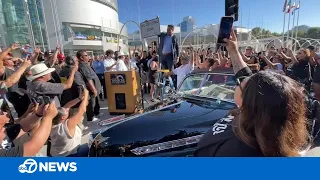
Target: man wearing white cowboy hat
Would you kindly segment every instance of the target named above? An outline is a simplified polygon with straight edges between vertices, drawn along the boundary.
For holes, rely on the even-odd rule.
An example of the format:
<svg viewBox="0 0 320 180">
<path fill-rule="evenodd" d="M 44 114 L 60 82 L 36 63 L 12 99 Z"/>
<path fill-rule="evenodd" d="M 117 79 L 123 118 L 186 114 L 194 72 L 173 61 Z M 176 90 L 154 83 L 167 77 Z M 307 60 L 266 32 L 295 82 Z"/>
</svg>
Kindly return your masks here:
<svg viewBox="0 0 320 180">
<path fill-rule="evenodd" d="M 118 58 L 116 67 L 116 71 L 128 71 L 128 67 L 126 65 L 124 61 L 125 57 L 125 54 L 123 52 L 119 52 L 118 54 Z"/>
<path fill-rule="evenodd" d="M 58 96 L 62 94 L 64 90 L 69 89 L 71 88 L 74 80 L 75 73 L 77 72 L 78 68 L 78 63 L 75 64 L 69 77 L 66 83 L 53 83 L 47 82 L 51 80 L 51 73 L 55 71 L 55 68 L 48 68 L 44 63 L 40 63 L 31 67 L 30 70 L 33 74 L 27 78 L 31 82 L 27 82 L 27 91 L 28 95 L 30 98 L 34 98 L 38 96 L 48 96 L 56 102 L 56 107 L 61 107 L 60 102 Z"/>
</svg>

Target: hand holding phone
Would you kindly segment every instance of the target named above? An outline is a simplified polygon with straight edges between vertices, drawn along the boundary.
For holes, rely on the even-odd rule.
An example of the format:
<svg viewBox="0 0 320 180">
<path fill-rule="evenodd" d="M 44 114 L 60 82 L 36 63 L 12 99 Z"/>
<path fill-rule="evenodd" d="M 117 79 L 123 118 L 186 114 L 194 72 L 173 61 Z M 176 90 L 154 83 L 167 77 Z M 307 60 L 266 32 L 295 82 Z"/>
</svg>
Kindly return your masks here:
<svg viewBox="0 0 320 180">
<path fill-rule="evenodd" d="M 39 96 L 38 98 L 37 96 L 37 102 L 39 105 L 43 105 L 44 104 L 44 100 L 43 97 Z"/>
<path fill-rule="evenodd" d="M 51 98 L 48 96 L 44 96 L 43 99 L 44 104 L 46 105 L 51 103 Z"/>
<path fill-rule="evenodd" d="M 234 20 L 235 19 L 231 16 L 224 16 L 226 17 L 222 17 L 220 25 L 219 33 L 218 38 L 217 44 L 219 44 L 223 46 L 226 46 L 226 41 L 225 43 L 224 39 L 229 39 L 231 34 Z"/>
</svg>

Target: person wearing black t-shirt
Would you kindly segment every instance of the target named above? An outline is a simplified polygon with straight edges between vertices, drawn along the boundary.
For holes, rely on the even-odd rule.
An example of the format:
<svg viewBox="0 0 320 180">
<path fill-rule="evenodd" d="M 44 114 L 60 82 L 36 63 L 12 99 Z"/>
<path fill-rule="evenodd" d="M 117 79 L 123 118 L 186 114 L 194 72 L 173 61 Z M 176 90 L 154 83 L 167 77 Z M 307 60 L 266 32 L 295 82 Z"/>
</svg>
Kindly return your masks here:
<svg viewBox="0 0 320 180">
<path fill-rule="evenodd" d="M 32 136 L 30 140 L 23 144 L 19 144 L 9 149 L 0 149 L 0 157 L 26 157 L 35 156 L 40 150 L 43 146 L 47 140 L 50 134 L 52 125 L 52 119 L 56 116 L 58 112 L 54 102 L 49 105 L 43 106 L 45 105 L 38 106 L 36 111 L 29 115 L 30 119 L 26 118 L 25 120 L 30 121 L 27 123 L 25 123 L 30 125 L 31 121 L 35 121 L 39 122 L 39 127 Z M 7 135 L 7 130 L 5 126 L 9 120 L 6 112 L 1 112 L 0 119 L 0 145 L 4 139 Z"/>
<path fill-rule="evenodd" d="M 252 75 L 252 73 L 241 57 L 237 47 L 237 41 L 235 33 L 233 32 L 230 40 L 226 39 L 228 52 L 229 51 L 235 74 L 235 80 L 238 85 L 235 91 L 235 102 L 239 109 L 236 113 L 232 113 L 214 124 L 213 128 L 208 131 L 202 138 L 198 144 L 198 148 L 194 153 L 195 156 L 206 157 L 215 156 L 230 157 L 247 157 L 270 156 L 300 156 L 300 151 L 305 150 L 309 147 L 308 136 L 305 113 L 307 106 L 303 103 L 305 99 L 303 92 L 303 88 L 295 81 L 288 77 L 271 71 L 262 71 Z"/>
<path fill-rule="evenodd" d="M 309 46 L 308 49 L 309 49 L 311 53 L 311 57 L 314 62 L 315 66 L 314 65 L 313 82 L 313 90 L 315 94 L 316 95 L 314 95 L 317 100 L 320 100 L 320 56 L 315 52 L 316 50 L 314 46 Z"/>
<path fill-rule="evenodd" d="M 287 51 L 290 56 L 292 63 L 293 61 L 293 65 L 291 68 L 291 73 L 292 73 L 290 77 L 301 83 L 305 86 L 306 90 L 310 91 L 312 79 L 311 73 L 312 65 L 315 63 L 311 62 L 312 60 L 310 57 L 310 51 L 307 49 L 302 49 L 298 52 L 296 56 L 295 57 L 290 49 L 287 49 Z"/>
<path fill-rule="evenodd" d="M 143 55 L 141 60 L 136 64 L 138 66 L 140 75 L 141 75 L 141 79 L 143 87 L 144 92 L 148 92 L 149 90 L 147 85 L 148 77 L 148 73 L 149 69 L 148 64 L 148 60 L 149 60 L 147 56 L 147 52 L 145 50 L 142 55 Z M 150 60 L 152 57 L 151 55 Z"/>
<path fill-rule="evenodd" d="M 72 100 L 77 98 L 78 96 L 79 98 L 79 91 L 82 86 L 85 86 L 85 83 L 81 76 L 80 72 L 76 71 L 74 75 L 74 80 L 71 88 L 63 91 L 63 92 L 61 96 L 61 106 L 63 106 Z M 67 56 L 65 61 L 66 65 L 67 66 L 63 67 L 59 74 L 63 82 L 65 82 L 69 77 L 72 71 L 73 66 L 75 65 L 75 61 L 74 60 L 71 56 Z M 77 107 L 81 104 L 79 103 L 76 105 L 72 107 L 75 108 L 79 108 Z"/>
</svg>

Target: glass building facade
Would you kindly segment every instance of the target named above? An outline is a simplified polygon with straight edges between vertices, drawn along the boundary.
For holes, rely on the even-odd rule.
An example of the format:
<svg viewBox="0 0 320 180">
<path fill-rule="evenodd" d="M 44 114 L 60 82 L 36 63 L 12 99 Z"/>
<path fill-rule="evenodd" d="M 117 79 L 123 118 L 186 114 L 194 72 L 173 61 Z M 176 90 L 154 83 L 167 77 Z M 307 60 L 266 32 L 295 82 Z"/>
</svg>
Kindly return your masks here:
<svg viewBox="0 0 320 180">
<path fill-rule="evenodd" d="M 47 46 L 46 28 L 42 8 L 42 4 L 41 0 L 0 0 L 0 6 L 1 40 L 2 46 L 8 46 L 13 43 L 28 44 L 32 46 L 41 46 L 39 47 Z"/>
</svg>

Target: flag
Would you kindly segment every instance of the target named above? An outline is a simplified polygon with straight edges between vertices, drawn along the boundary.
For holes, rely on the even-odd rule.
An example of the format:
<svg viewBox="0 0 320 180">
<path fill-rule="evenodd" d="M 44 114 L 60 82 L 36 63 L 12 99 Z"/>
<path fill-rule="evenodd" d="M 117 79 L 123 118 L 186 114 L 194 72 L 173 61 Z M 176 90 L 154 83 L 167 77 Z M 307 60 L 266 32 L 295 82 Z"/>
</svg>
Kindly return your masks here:
<svg viewBox="0 0 320 180">
<path fill-rule="evenodd" d="M 292 6 L 291 4 L 291 0 L 288 4 L 288 9 L 287 13 L 290 13 L 292 9 L 294 9 L 296 6 L 294 2 Z M 289 5 L 289 3 L 290 3 L 290 4 Z"/>
<path fill-rule="evenodd" d="M 294 14 L 296 10 L 298 10 L 300 7 L 300 2 L 299 0 L 299 4 L 293 7 L 292 15 L 293 14 Z"/>
<path fill-rule="evenodd" d="M 296 7 L 295 10 L 296 10 L 300 9 L 300 0 L 299 3 Z"/>
<path fill-rule="evenodd" d="M 283 12 L 286 12 L 287 6 L 287 0 L 285 0 L 283 10 Z"/>
</svg>

